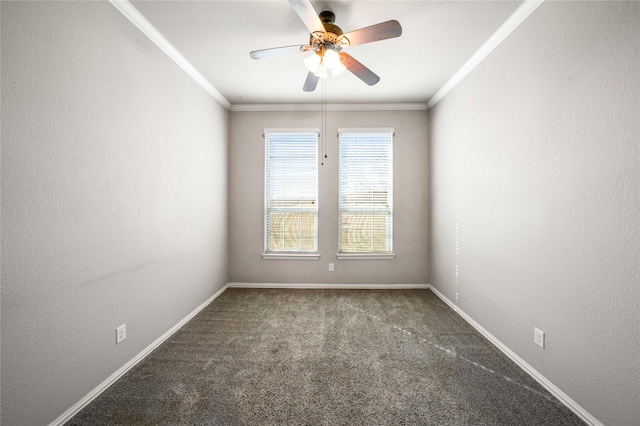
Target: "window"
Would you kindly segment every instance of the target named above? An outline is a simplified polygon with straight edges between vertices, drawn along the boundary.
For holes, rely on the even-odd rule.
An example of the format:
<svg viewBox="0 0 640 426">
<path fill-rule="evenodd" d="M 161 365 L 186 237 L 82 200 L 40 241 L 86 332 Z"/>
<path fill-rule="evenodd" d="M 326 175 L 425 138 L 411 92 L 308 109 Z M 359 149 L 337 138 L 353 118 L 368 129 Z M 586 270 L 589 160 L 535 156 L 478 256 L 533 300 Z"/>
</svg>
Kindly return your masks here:
<svg viewBox="0 0 640 426">
<path fill-rule="evenodd" d="M 310 131 L 265 129 L 265 253 L 263 257 L 268 258 L 270 254 L 280 258 L 287 254 L 294 256 L 317 255 L 318 243 L 318 131 Z"/>
<path fill-rule="evenodd" d="M 367 258 L 378 256 L 382 258 L 393 258 L 392 250 L 393 232 L 393 156 L 393 129 L 380 129 L 360 130 L 339 129 L 339 258 L 358 258 L 357 254 Z"/>
</svg>

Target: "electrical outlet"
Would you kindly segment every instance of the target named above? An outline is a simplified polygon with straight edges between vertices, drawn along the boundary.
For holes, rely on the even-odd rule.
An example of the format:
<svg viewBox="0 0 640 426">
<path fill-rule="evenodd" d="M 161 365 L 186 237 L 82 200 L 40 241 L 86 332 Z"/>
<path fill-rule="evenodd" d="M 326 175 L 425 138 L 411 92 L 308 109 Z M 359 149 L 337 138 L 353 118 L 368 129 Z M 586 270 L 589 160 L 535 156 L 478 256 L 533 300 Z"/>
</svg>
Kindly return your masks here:
<svg viewBox="0 0 640 426">
<path fill-rule="evenodd" d="M 329 270 L 330 272 L 334 272 L 334 263 L 329 263 Z"/>
<path fill-rule="evenodd" d="M 126 324 L 123 324 L 116 329 L 116 344 L 118 344 L 124 340 L 125 338 L 126 340 Z"/>
<path fill-rule="evenodd" d="M 544 349 L 545 345 L 545 333 L 537 328 L 534 328 L 534 343 Z"/>
</svg>

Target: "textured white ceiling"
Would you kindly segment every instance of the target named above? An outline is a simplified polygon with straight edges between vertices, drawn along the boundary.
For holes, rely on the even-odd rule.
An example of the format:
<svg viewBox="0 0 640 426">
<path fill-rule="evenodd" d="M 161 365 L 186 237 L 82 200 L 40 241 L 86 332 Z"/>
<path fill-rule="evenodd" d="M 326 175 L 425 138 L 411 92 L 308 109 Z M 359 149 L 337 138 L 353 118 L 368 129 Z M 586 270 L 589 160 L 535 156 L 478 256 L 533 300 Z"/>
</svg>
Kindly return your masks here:
<svg viewBox="0 0 640 426">
<path fill-rule="evenodd" d="M 381 77 L 380 83 L 370 87 L 348 72 L 326 81 L 326 100 L 330 103 L 425 103 L 482 45 L 523 2 L 516 1 L 312 1 L 316 11 L 331 10 L 336 14 L 336 24 L 346 32 L 392 19 L 399 20 L 404 33 L 398 38 L 348 48 L 349 53 Z M 258 49 L 307 43 L 309 38 L 307 29 L 286 0 L 272 1 L 132 1 L 133 5 L 233 104 L 282 104 L 317 103 L 322 100 L 322 81 L 315 92 L 305 93 L 302 88 L 307 72 L 303 62 L 305 53 L 255 60 L 250 58 L 249 52 Z"/>
</svg>

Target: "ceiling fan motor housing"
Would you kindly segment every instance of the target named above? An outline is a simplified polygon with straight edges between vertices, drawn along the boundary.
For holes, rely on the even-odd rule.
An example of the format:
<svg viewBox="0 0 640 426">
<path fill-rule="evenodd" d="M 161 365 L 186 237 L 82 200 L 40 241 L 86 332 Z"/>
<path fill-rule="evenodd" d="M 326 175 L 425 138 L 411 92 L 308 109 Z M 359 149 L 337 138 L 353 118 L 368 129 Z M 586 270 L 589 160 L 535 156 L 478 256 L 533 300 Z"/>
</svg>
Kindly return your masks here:
<svg viewBox="0 0 640 426">
<path fill-rule="evenodd" d="M 334 24 L 335 20 L 335 14 L 330 11 L 324 11 L 319 14 L 319 17 L 326 31 L 323 35 L 317 32 L 311 34 L 310 45 L 315 47 L 315 49 L 320 55 L 324 49 L 331 49 L 339 52 L 343 46 L 348 45 L 343 38 L 343 32 L 341 28 Z"/>
</svg>

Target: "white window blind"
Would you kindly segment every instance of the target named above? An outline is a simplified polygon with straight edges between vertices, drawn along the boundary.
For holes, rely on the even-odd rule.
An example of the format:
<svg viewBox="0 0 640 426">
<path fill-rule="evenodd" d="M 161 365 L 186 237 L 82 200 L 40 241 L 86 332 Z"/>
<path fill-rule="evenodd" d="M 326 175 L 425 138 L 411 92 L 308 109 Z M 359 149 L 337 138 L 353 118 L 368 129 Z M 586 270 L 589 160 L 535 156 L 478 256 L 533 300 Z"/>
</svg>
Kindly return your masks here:
<svg viewBox="0 0 640 426">
<path fill-rule="evenodd" d="M 393 128 L 384 130 L 348 131 L 339 131 L 339 253 L 359 253 L 384 254 L 392 252 L 393 226 Z"/>
<path fill-rule="evenodd" d="M 318 131 L 271 131 L 265 129 L 265 253 L 316 253 L 318 237 Z"/>
</svg>

